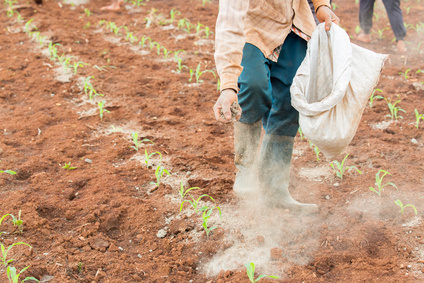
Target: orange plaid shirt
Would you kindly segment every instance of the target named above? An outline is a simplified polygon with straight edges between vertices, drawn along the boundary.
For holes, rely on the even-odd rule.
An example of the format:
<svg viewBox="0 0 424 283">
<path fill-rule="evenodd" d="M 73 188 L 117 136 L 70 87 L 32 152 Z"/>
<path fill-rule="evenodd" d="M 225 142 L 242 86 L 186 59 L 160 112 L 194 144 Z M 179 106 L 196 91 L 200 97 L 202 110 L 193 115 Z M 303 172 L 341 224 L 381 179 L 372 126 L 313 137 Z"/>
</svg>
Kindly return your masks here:
<svg viewBox="0 0 424 283">
<path fill-rule="evenodd" d="M 316 26 L 309 6 L 307 0 L 220 0 L 220 7 L 216 25 L 215 56 L 215 61 L 217 69 L 221 82 L 221 90 L 230 88 L 238 91 L 237 80 L 242 71 L 241 63 L 242 57 L 242 53 L 245 43 L 251 43 L 260 49 L 266 58 L 275 59 L 274 50 L 283 44 L 286 37 L 293 29 L 309 38 Z M 317 8 L 324 5 L 330 7 L 328 0 L 313 0 L 314 6 Z"/>
</svg>

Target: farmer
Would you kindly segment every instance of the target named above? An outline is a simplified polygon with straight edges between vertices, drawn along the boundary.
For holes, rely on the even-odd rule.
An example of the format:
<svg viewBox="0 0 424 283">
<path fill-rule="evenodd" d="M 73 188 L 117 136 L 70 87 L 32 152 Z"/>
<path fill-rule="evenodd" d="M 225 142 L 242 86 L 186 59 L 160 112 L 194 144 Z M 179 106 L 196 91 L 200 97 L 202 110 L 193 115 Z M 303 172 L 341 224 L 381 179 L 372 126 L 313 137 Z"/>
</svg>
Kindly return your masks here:
<svg viewBox="0 0 424 283">
<path fill-rule="evenodd" d="M 388 17 L 397 42 L 397 49 L 399 53 L 406 53 L 407 51 L 406 45 L 404 41 L 404 38 L 406 34 L 406 30 L 403 19 L 402 11 L 400 7 L 400 0 L 383 0 L 383 1 Z M 367 43 L 371 42 L 371 38 L 370 31 L 372 27 L 372 20 L 375 0 L 360 0 L 359 22 L 362 30 L 355 39 Z"/>
<path fill-rule="evenodd" d="M 230 122 L 231 118 L 230 106 L 237 100 L 243 110 L 234 126 L 235 152 L 235 164 L 238 170 L 234 185 L 234 191 L 238 194 L 251 193 L 253 181 L 259 180 L 259 187 L 268 204 L 276 207 L 308 213 L 317 211 L 316 204 L 302 204 L 291 197 L 288 188 L 294 138 L 298 130 L 298 113 L 291 105 L 290 87 L 294 76 L 306 53 L 307 42 L 316 26 L 307 0 L 221 0 L 216 27 L 216 43 L 215 60 L 221 83 L 221 93 L 213 108 L 216 119 L 221 122 Z M 313 0 L 318 20 L 325 23 L 325 29 L 329 30 L 332 22 L 339 24 L 339 19 L 330 8 L 328 0 Z M 263 125 L 265 133 L 258 153 L 258 149 Z"/>
</svg>

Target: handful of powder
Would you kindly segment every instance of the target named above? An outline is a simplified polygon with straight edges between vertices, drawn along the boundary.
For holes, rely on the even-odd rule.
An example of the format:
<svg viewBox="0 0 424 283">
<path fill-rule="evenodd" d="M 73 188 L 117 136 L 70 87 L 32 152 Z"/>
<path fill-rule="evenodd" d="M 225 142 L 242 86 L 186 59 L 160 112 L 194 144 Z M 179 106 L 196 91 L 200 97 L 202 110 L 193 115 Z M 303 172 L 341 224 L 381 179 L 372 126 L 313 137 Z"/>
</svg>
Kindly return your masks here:
<svg viewBox="0 0 424 283">
<path fill-rule="evenodd" d="M 235 122 L 237 121 L 236 118 L 237 117 L 239 116 L 241 112 L 241 108 L 237 101 L 233 102 L 230 108 L 231 112 L 231 122 Z M 223 112 L 221 108 L 220 113 L 220 118 L 225 119 L 224 113 Z"/>
</svg>

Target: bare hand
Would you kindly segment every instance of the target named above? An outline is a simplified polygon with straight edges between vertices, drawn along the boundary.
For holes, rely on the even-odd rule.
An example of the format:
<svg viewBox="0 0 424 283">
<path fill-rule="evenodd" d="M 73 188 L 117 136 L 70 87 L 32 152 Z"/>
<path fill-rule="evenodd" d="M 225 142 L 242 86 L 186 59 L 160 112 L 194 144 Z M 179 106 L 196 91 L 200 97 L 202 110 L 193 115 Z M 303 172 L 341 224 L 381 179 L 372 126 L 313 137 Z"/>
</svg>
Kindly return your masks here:
<svg viewBox="0 0 424 283">
<path fill-rule="evenodd" d="M 330 30 L 331 26 L 331 22 L 333 22 L 339 26 L 340 20 L 333 12 L 329 7 L 325 6 L 320 6 L 316 12 L 317 17 L 320 23 L 321 22 L 325 22 L 325 30 L 328 31 Z"/>
<path fill-rule="evenodd" d="M 231 122 L 232 115 L 231 110 L 230 108 L 233 103 L 234 102 L 238 100 L 237 95 L 237 93 L 232 89 L 226 89 L 222 91 L 220 96 L 216 102 L 213 108 L 214 113 L 216 120 L 220 122 L 227 123 Z M 241 112 L 236 118 L 236 120 L 240 120 Z M 222 111 L 224 118 L 220 115 Z"/>
</svg>

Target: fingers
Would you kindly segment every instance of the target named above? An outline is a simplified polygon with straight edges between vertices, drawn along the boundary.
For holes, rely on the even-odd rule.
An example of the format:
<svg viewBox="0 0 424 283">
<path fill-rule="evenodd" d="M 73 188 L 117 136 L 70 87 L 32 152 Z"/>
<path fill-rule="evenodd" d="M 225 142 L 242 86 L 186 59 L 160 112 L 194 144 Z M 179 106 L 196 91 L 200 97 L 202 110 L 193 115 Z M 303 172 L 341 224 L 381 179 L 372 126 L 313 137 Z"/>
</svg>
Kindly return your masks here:
<svg viewBox="0 0 424 283">
<path fill-rule="evenodd" d="M 229 123 L 231 120 L 231 111 L 228 119 L 224 112 L 224 117 L 226 117 L 226 118 L 221 117 L 221 115 L 222 105 L 217 102 L 214 106 L 213 109 L 215 117 L 215 119 L 219 122 L 225 123 Z"/>
<path fill-rule="evenodd" d="M 331 22 L 332 19 L 330 14 L 329 16 L 325 18 L 325 30 L 328 31 L 330 30 L 331 26 L 331 24 L 332 20 Z"/>
</svg>

